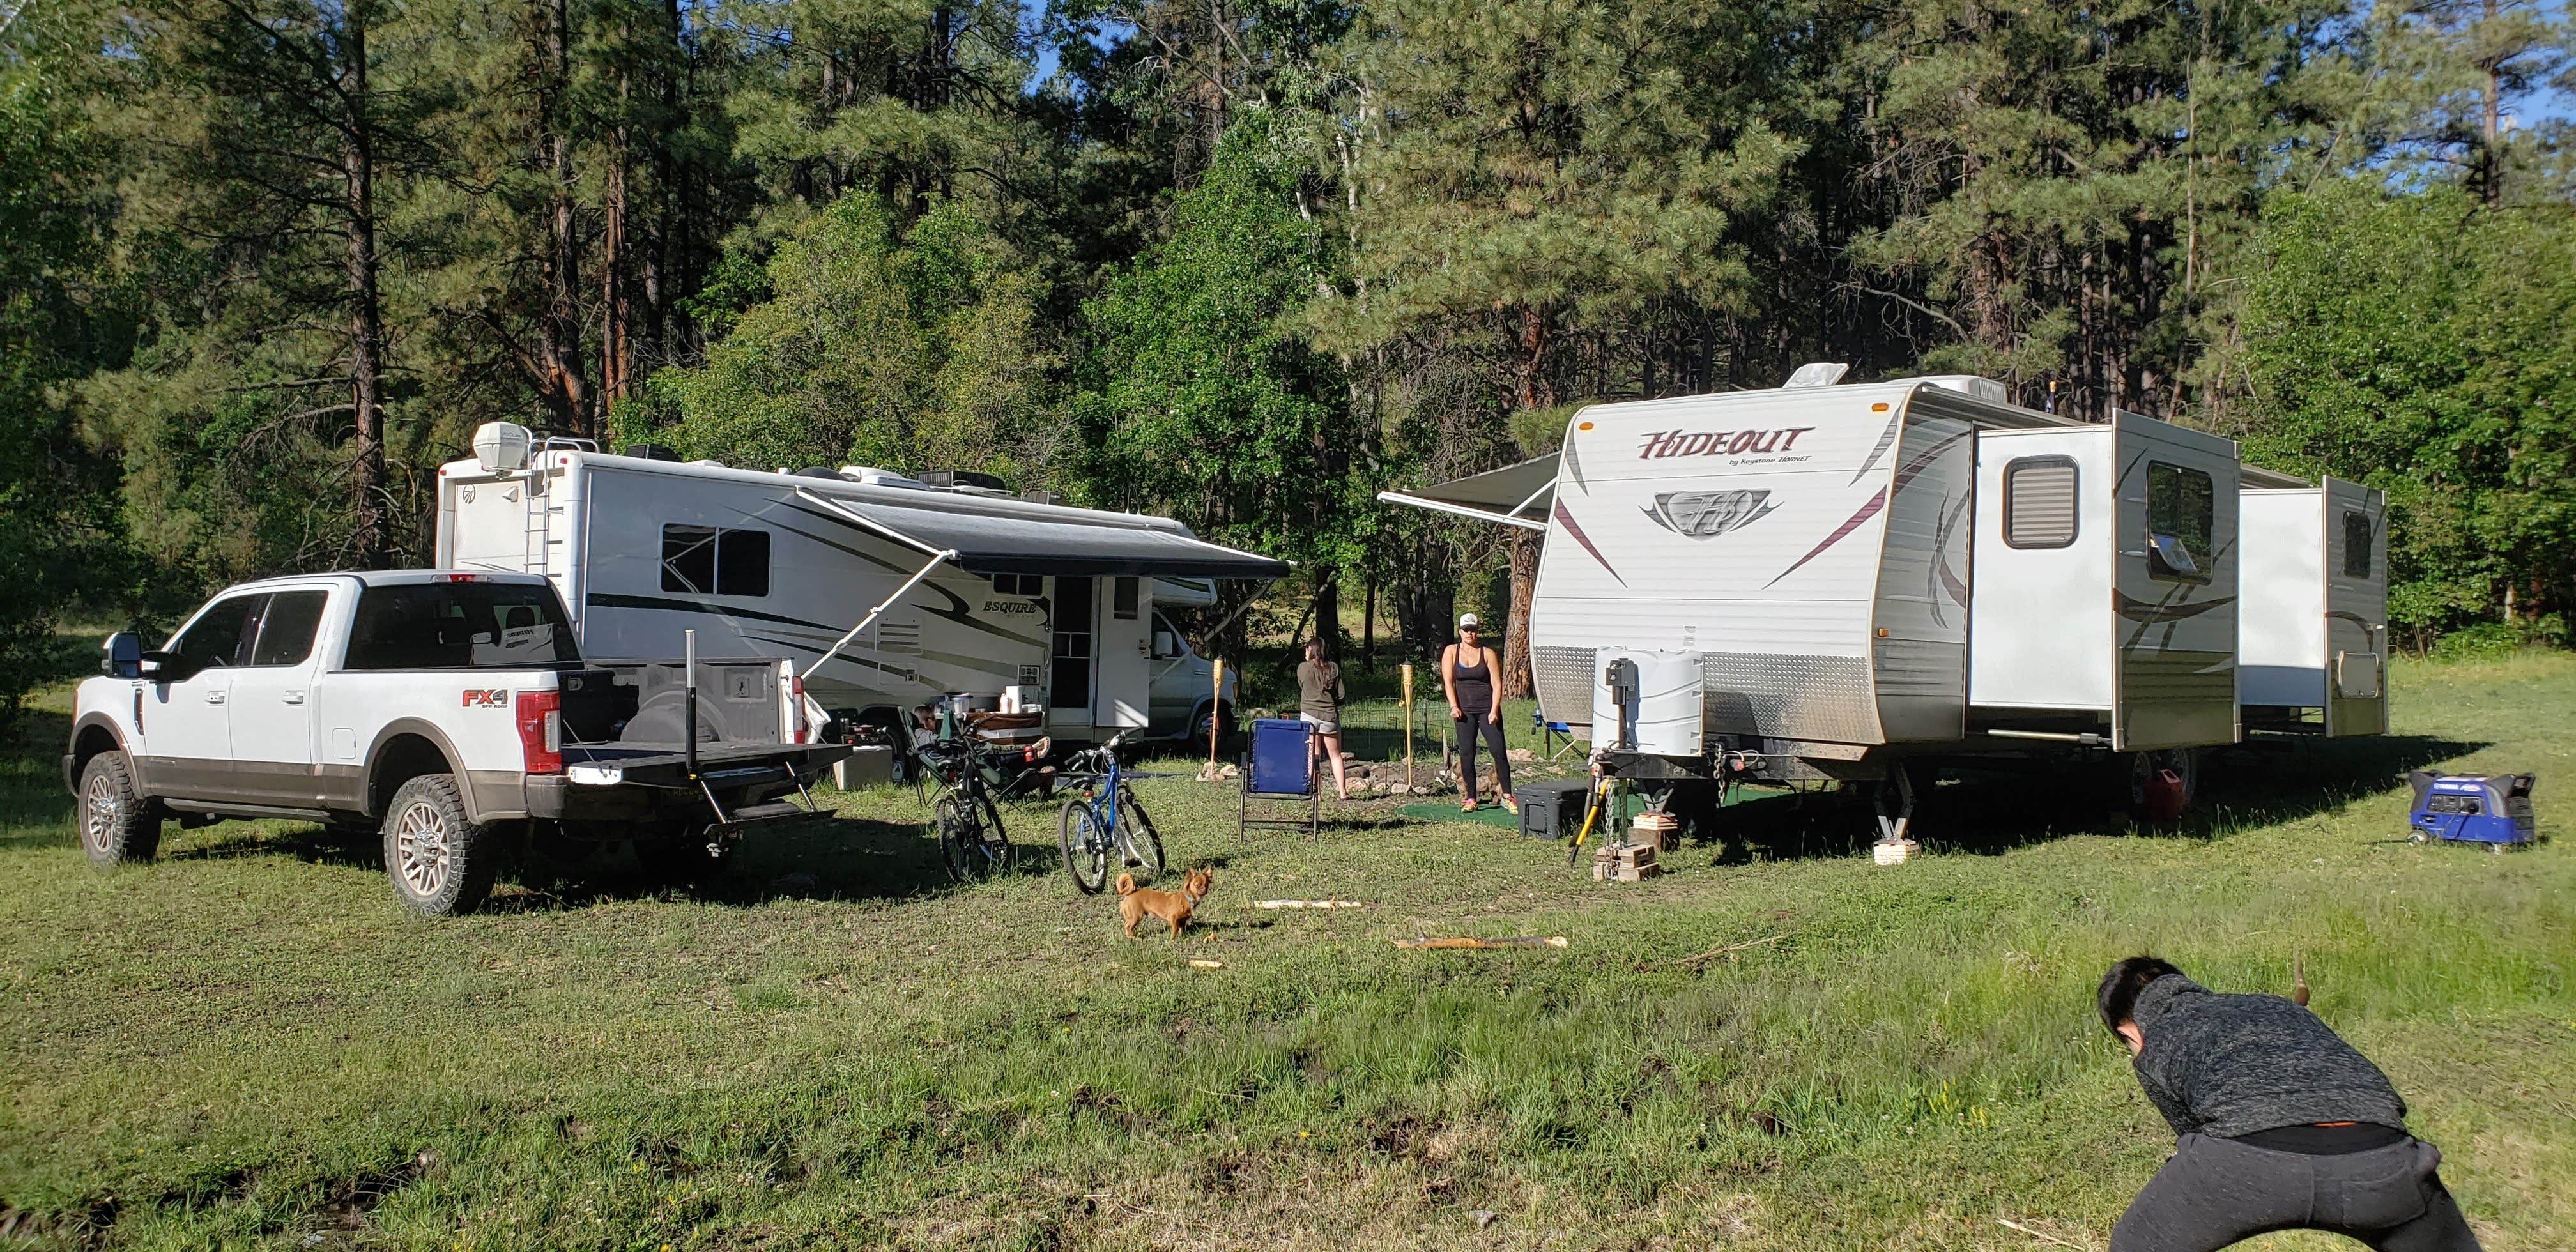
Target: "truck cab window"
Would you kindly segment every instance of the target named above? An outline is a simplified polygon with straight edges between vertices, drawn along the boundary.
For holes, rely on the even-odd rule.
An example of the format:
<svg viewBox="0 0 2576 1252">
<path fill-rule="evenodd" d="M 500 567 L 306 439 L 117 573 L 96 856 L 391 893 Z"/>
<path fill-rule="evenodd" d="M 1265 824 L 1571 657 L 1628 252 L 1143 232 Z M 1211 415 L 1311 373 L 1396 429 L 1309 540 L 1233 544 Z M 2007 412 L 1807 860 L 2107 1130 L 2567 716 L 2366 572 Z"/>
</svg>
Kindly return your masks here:
<svg viewBox="0 0 2576 1252">
<path fill-rule="evenodd" d="M 227 598 L 217 602 L 200 615 L 166 650 L 185 659 L 193 670 L 235 666 L 241 662 L 245 637 L 256 632 L 259 605 L 268 597 L 254 594 Z"/>
<path fill-rule="evenodd" d="M 474 581 L 378 585 L 367 588 L 358 602 L 345 667 L 352 670 L 501 667 L 578 663 L 580 656 L 552 585 Z"/>
<path fill-rule="evenodd" d="M 2147 479 L 2148 549 L 2150 575 L 2161 580 L 2208 584 L 2212 579 L 2215 484 L 2208 472 L 2150 460 Z"/>
<path fill-rule="evenodd" d="M 660 587 L 665 591 L 697 594 L 756 597 L 769 595 L 771 537 L 766 530 L 666 524 L 663 529 Z"/>
<path fill-rule="evenodd" d="M 262 617 L 250 662 L 253 666 L 288 666 L 300 664 L 310 656 L 328 595 L 323 590 L 279 592 L 272 595 Z"/>
<path fill-rule="evenodd" d="M 2368 514 L 2358 511 L 2346 511 L 2343 516 L 2343 538 L 2344 548 L 2342 566 L 2345 577 L 2355 579 L 2369 579 L 2373 573 L 2374 543 L 2374 527 Z"/>
</svg>

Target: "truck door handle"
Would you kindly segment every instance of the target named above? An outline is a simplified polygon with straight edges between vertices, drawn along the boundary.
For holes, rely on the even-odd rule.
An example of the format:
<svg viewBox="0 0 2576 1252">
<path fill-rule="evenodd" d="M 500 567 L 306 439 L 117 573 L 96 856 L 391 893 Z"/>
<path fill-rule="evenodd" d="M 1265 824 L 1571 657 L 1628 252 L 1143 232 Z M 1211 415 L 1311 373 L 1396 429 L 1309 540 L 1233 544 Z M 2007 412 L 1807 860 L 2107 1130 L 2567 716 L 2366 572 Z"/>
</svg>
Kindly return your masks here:
<svg viewBox="0 0 2576 1252">
<path fill-rule="evenodd" d="M 205 702 L 211 704 L 222 704 L 226 702 L 226 692 L 219 690 L 211 690 L 206 693 Z"/>
<path fill-rule="evenodd" d="M 285 704 L 303 704 L 305 699 L 305 693 L 301 690 L 289 690 L 284 692 L 282 698 Z"/>
</svg>

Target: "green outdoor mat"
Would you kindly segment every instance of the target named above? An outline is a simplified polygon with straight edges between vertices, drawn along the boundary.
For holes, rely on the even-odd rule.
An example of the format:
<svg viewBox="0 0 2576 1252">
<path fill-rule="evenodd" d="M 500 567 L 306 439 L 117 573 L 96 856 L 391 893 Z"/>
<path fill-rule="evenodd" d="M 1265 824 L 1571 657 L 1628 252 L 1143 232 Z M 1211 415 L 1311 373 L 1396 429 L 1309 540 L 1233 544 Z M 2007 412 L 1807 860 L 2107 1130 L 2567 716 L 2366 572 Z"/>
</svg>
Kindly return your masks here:
<svg viewBox="0 0 2576 1252">
<path fill-rule="evenodd" d="M 1449 800 L 1404 805 L 1400 810 L 1405 816 L 1425 821 L 1478 823 L 1513 829 L 1518 829 L 1518 817 L 1504 809 L 1497 803 L 1485 803 L 1474 813 L 1460 812 L 1458 800 Z"/>
</svg>

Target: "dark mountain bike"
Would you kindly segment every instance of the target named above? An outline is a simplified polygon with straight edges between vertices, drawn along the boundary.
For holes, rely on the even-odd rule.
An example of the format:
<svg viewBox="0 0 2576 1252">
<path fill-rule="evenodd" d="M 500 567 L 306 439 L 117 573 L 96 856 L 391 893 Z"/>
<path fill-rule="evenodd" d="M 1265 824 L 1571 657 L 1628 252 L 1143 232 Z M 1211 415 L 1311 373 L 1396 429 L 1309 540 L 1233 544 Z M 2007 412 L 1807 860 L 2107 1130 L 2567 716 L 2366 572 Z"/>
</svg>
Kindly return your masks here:
<svg viewBox="0 0 2576 1252">
<path fill-rule="evenodd" d="M 944 865 L 956 882 L 969 883 L 995 877 L 1009 869 L 1014 854 L 995 802 L 992 780 L 999 775 L 993 759 L 997 750 L 963 737 L 923 744 L 915 751 L 934 790 L 932 829 L 938 840 Z"/>
</svg>

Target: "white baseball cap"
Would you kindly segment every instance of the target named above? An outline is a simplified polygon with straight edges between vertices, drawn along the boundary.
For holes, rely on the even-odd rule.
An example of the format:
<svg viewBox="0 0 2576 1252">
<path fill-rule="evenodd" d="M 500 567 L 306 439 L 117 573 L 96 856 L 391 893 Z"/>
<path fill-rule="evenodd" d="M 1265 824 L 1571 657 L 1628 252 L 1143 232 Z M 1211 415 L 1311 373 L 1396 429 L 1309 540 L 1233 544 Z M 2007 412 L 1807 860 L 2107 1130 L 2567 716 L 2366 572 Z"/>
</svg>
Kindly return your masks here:
<svg viewBox="0 0 2576 1252">
<path fill-rule="evenodd" d="M 1481 624 L 1477 614 L 1470 612 L 1461 615 L 1458 621 L 1459 629 L 1467 629 L 1480 628 Z"/>
</svg>

